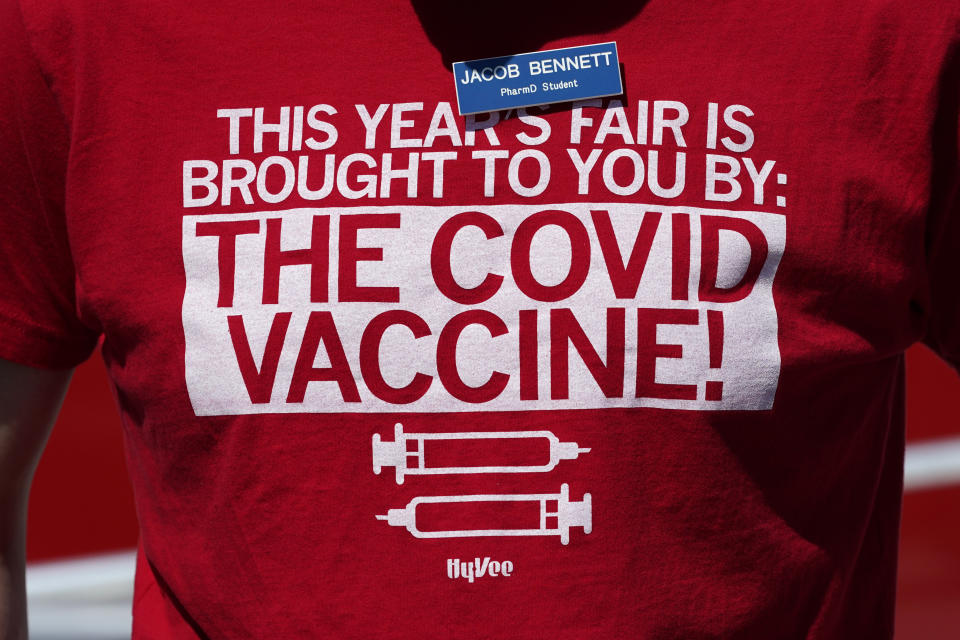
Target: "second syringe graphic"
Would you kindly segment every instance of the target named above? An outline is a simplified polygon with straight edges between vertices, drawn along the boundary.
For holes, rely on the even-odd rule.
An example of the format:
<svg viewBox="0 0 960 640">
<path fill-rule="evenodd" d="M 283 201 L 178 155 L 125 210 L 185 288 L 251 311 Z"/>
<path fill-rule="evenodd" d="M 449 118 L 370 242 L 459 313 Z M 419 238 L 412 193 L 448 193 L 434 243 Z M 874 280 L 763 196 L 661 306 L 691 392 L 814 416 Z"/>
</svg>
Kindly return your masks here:
<svg viewBox="0 0 960 640">
<path fill-rule="evenodd" d="M 562 442 L 551 431 L 541 430 L 497 432 L 425 433 L 404 433 L 403 425 L 398 423 L 395 427 L 394 442 L 384 442 L 379 434 L 373 434 L 372 441 L 373 471 L 378 475 L 384 467 L 395 467 L 396 483 L 402 484 L 406 475 L 426 475 L 549 472 L 562 460 L 572 460 L 591 449 L 579 447 L 576 442 Z"/>
<path fill-rule="evenodd" d="M 581 527 L 586 535 L 592 532 L 592 499 L 590 493 L 585 493 L 580 501 L 570 500 L 569 486 L 564 483 L 557 494 L 496 494 L 449 496 L 422 496 L 414 498 L 403 508 L 389 509 L 387 514 L 375 516 L 391 525 L 406 528 L 415 538 L 438 538 L 536 536 L 559 536 L 563 546 L 569 543 L 571 527 Z M 430 522 L 425 525 L 420 511 L 432 508 L 438 510 L 426 515 Z M 457 528 L 448 528 L 443 524 L 450 519 L 458 523 Z"/>
</svg>

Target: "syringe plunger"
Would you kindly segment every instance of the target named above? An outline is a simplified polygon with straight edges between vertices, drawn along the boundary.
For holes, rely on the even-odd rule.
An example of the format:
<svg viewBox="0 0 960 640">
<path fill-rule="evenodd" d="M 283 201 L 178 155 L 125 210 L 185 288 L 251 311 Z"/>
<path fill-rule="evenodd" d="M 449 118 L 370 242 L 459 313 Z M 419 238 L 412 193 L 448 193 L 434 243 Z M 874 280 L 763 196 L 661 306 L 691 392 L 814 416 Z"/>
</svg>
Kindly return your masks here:
<svg viewBox="0 0 960 640">
<path fill-rule="evenodd" d="M 407 527 L 410 525 L 414 524 L 412 516 L 412 510 L 405 508 L 399 509 L 389 509 L 387 515 L 378 515 L 375 517 L 379 520 L 386 520 L 390 526 L 400 526 Z"/>
</svg>

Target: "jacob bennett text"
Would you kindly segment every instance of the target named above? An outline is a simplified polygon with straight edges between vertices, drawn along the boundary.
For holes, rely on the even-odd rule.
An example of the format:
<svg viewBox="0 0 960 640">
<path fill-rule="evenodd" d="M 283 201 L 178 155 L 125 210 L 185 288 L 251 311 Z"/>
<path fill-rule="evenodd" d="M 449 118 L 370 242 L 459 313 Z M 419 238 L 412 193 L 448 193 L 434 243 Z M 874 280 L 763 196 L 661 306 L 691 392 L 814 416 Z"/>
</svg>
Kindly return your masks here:
<svg viewBox="0 0 960 640">
<path fill-rule="evenodd" d="M 580 83 L 576 79 L 571 81 L 551 82 L 545 82 L 541 83 L 541 90 L 545 92 L 563 89 L 574 88 L 578 88 Z M 501 96 L 511 96 L 536 93 L 538 90 L 537 84 L 531 84 L 526 86 L 517 88 L 506 87 L 502 87 L 500 91 Z"/>
<path fill-rule="evenodd" d="M 541 60 L 533 60 L 528 63 L 529 76 L 601 67 L 601 66 L 611 66 L 610 58 L 611 52 L 607 51 L 576 56 L 566 56 L 562 58 L 552 58 Z M 488 66 L 481 69 L 473 68 L 465 68 L 463 77 L 458 81 L 462 84 L 469 84 L 475 81 L 482 82 L 488 82 L 497 79 L 515 78 L 520 76 L 519 64 L 514 63 L 504 65 Z M 599 61 L 601 56 L 605 62 L 601 65 Z"/>
</svg>

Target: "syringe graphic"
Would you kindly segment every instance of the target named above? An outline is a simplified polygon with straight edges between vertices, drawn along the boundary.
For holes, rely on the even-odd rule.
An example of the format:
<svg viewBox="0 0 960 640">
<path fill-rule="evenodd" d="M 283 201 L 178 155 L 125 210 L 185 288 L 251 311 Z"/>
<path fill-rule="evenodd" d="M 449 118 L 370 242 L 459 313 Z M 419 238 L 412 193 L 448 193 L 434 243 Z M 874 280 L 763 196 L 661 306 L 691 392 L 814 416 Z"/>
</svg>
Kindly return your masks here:
<svg viewBox="0 0 960 640">
<path fill-rule="evenodd" d="M 377 520 L 386 520 L 389 525 L 405 527 L 415 538 L 447 538 L 501 536 L 559 536 L 565 546 L 569 541 L 569 531 L 571 527 L 582 527 L 586 535 L 592 532 L 592 499 L 590 493 L 584 493 L 583 499 L 578 502 L 569 500 L 569 487 L 565 482 L 561 486 L 559 494 L 522 494 L 445 496 L 415 497 L 402 509 L 389 509 L 387 515 L 376 515 Z M 424 504 L 483 503 L 504 503 L 509 502 L 524 502 L 539 503 L 540 520 L 538 528 L 463 529 L 459 530 L 421 531 L 417 525 L 417 507 Z M 556 502 L 556 511 L 548 511 L 548 502 Z"/>
<path fill-rule="evenodd" d="M 552 432 L 545 430 L 496 432 L 430 433 L 403 433 L 403 424 L 397 423 L 395 427 L 395 442 L 382 442 L 379 434 L 372 435 L 373 461 L 373 472 L 378 475 L 383 467 L 395 466 L 397 484 L 403 484 L 405 475 L 425 475 L 546 472 L 555 468 L 559 461 L 576 459 L 580 453 L 589 452 L 590 448 L 580 448 L 577 443 L 561 442 Z M 462 466 L 428 466 L 429 461 L 424 456 L 425 443 L 431 441 L 460 441 L 460 445 L 470 440 L 504 440 L 503 447 L 509 447 L 511 439 L 516 442 L 535 438 L 544 439 L 549 446 L 549 459 L 545 464 L 493 465 L 482 464 Z M 414 442 L 416 446 L 412 450 L 408 448 L 408 442 Z M 413 465 L 409 464 L 412 457 Z"/>
</svg>

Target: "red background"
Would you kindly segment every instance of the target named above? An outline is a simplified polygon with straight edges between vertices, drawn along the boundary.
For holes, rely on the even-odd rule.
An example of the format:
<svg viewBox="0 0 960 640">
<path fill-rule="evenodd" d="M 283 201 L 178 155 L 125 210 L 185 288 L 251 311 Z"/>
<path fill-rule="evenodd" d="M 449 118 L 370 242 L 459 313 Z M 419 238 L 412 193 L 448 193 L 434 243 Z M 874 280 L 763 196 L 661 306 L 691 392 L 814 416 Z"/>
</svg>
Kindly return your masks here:
<svg viewBox="0 0 960 640">
<path fill-rule="evenodd" d="M 102 361 L 97 357 L 78 367 L 52 436 L 41 461 L 33 484 L 29 518 L 28 557 L 32 561 L 135 547 L 137 539 L 137 523 L 130 486 L 126 474 L 119 420 Z M 955 640 L 960 619 L 960 485 L 945 488 L 912 492 L 904 498 L 897 621 L 897 640 Z M 960 435 L 960 411 L 956 410 L 960 392 L 960 377 L 925 348 L 917 347 L 908 352 L 908 443 Z"/>
</svg>

